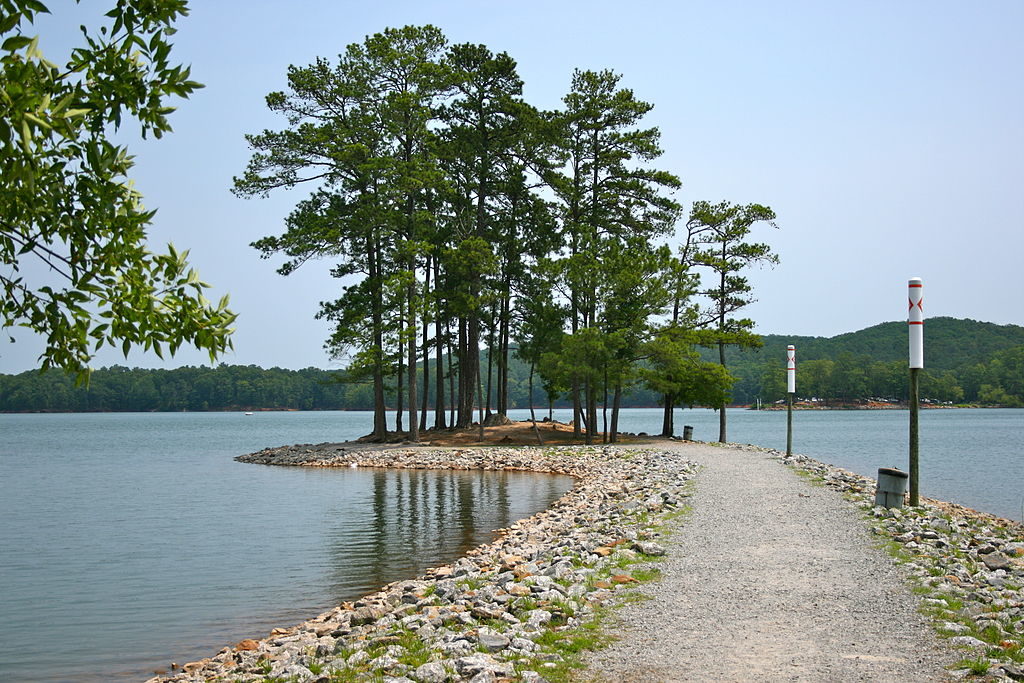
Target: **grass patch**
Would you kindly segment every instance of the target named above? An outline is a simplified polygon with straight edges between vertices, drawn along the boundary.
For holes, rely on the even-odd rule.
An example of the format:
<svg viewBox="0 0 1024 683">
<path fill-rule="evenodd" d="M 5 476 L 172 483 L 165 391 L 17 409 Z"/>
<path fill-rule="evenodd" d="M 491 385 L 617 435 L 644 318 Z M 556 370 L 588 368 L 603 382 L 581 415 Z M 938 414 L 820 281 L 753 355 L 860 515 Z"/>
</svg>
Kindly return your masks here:
<svg viewBox="0 0 1024 683">
<path fill-rule="evenodd" d="M 979 676 L 984 675 L 989 671 L 989 663 L 987 659 L 981 658 L 967 658 L 960 661 L 951 668 L 956 669 L 967 669 L 970 675 L 975 675 Z"/>
<path fill-rule="evenodd" d="M 660 568 L 656 567 L 647 567 L 643 568 L 639 568 L 632 572 L 632 577 L 641 582 L 648 582 L 660 579 L 662 575 Z"/>
<path fill-rule="evenodd" d="M 514 665 L 517 675 L 525 671 L 534 671 L 553 683 L 567 683 L 575 679 L 575 673 L 585 667 L 584 656 L 587 652 L 593 652 L 605 647 L 615 639 L 604 631 L 604 623 L 608 614 L 607 608 L 601 608 L 595 612 L 593 618 L 573 629 L 559 630 L 547 630 L 535 639 L 545 657 L 527 657 Z"/>
<path fill-rule="evenodd" d="M 790 468 L 797 476 L 805 481 L 809 484 L 816 487 L 825 487 L 826 485 L 824 478 L 820 475 L 795 466 L 790 466 Z"/>
</svg>

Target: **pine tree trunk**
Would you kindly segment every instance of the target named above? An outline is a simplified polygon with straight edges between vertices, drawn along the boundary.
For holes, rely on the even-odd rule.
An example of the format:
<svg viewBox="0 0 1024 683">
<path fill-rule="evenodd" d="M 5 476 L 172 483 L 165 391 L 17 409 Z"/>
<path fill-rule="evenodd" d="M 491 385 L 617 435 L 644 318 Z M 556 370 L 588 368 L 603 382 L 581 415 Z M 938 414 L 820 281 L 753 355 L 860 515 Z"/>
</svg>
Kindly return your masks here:
<svg viewBox="0 0 1024 683">
<path fill-rule="evenodd" d="M 376 242 L 371 235 L 367 240 L 368 269 L 372 284 L 371 305 L 372 332 L 375 349 L 373 372 L 374 410 L 374 423 L 373 434 L 375 439 L 379 441 L 385 441 L 387 432 L 386 408 L 384 386 L 383 331 L 383 305 L 379 271 L 379 256 Z"/>
<path fill-rule="evenodd" d="M 719 413 L 719 426 L 720 430 L 719 435 L 719 442 L 723 443 L 727 443 L 727 427 L 726 404 L 723 400 Z M 726 367 L 725 352 L 725 345 L 722 341 L 718 343 L 719 348 L 720 362 L 723 367 Z"/>
<path fill-rule="evenodd" d="M 474 315 L 469 318 L 467 328 L 467 356 L 469 360 L 467 371 L 468 378 L 467 385 L 467 422 L 465 426 L 471 426 L 472 422 L 474 405 L 478 405 L 482 408 L 483 399 L 482 395 L 478 396 L 480 390 L 479 386 L 481 378 L 480 355 L 480 321 L 478 316 Z"/>
<path fill-rule="evenodd" d="M 610 434 L 610 443 L 618 443 L 618 423 L 619 419 L 622 394 L 622 388 L 621 384 L 617 384 L 614 392 L 613 403 L 612 420 Z"/>
<path fill-rule="evenodd" d="M 417 371 L 417 329 L 415 300 L 416 296 L 416 289 L 414 264 L 410 263 L 410 268 L 413 275 L 413 281 L 407 286 L 408 308 L 408 319 L 409 327 L 407 333 L 408 369 L 408 400 L 409 440 L 415 442 L 419 441 L 418 408 L 417 392 L 418 388 Z"/>
<path fill-rule="evenodd" d="M 509 377 L 510 329 L 510 316 L 511 304 L 509 295 L 510 285 L 506 282 L 506 294 L 502 303 L 502 312 L 499 339 L 500 354 L 499 359 L 499 386 L 498 409 L 499 414 L 506 416 L 508 411 Z"/>
<path fill-rule="evenodd" d="M 479 434 L 479 440 L 482 444 L 484 440 L 484 426 L 485 420 L 483 412 L 482 387 L 482 379 L 480 369 L 480 360 L 478 354 L 476 371 L 478 388 L 479 393 L 478 406 Z"/>
<path fill-rule="evenodd" d="M 468 405 L 470 392 L 467 387 L 468 379 L 471 374 L 469 370 L 469 363 L 467 321 L 465 317 L 460 316 L 459 321 L 458 346 L 459 369 L 458 398 L 458 414 L 456 426 L 461 429 L 469 426 L 471 420 L 468 414 L 473 406 Z"/>
<path fill-rule="evenodd" d="M 663 424 L 661 434 L 664 437 L 671 437 L 674 432 L 674 398 L 666 393 L 663 397 Z"/>
<path fill-rule="evenodd" d="M 532 426 L 539 445 L 544 445 L 538 428 L 534 410 L 533 393 L 533 380 L 535 368 L 535 364 L 531 359 L 529 377 L 528 381 L 529 399 L 529 406 Z"/>
<path fill-rule="evenodd" d="M 494 311 L 492 306 L 491 323 L 488 330 L 488 350 L 487 371 L 486 394 L 486 415 L 488 418 L 491 414 L 492 384 L 495 332 L 494 323 Z"/>
<path fill-rule="evenodd" d="M 448 348 L 447 366 L 448 372 L 450 413 L 448 425 L 452 428 L 456 428 L 456 417 L 457 408 L 460 399 L 456 392 L 455 383 L 455 374 L 453 366 L 454 349 L 451 342 L 452 338 L 449 319 L 448 326 L 449 339 Z"/>
<path fill-rule="evenodd" d="M 431 259 L 428 255 L 425 267 L 425 276 L 423 296 L 422 321 L 423 334 L 422 343 L 423 373 L 423 392 L 421 405 L 420 430 L 425 432 L 427 428 L 427 419 L 430 375 L 429 350 L 429 325 L 428 320 L 429 294 L 431 271 Z"/>
<path fill-rule="evenodd" d="M 441 310 L 437 310 L 435 314 L 435 333 L 436 355 L 435 367 L 436 371 L 435 408 L 435 423 L 433 427 L 437 430 L 446 429 L 445 416 L 445 406 L 443 360 L 444 339 L 442 332 Z M 439 265 L 436 260 L 434 264 L 435 274 L 435 282 L 439 282 Z"/>
<path fill-rule="evenodd" d="M 602 438 L 602 443 L 608 443 L 609 432 L 608 425 L 608 377 L 607 364 L 605 364 L 604 371 L 603 393 L 602 408 L 602 427 L 603 431 Z"/>
</svg>

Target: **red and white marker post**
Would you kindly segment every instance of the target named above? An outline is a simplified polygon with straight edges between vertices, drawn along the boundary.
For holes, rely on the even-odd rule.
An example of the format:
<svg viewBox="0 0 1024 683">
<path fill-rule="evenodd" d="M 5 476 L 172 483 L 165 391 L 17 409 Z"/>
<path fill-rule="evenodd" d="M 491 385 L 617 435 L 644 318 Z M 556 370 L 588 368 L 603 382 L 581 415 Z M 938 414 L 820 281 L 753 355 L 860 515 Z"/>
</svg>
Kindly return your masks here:
<svg viewBox="0 0 1024 683">
<path fill-rule="evenodd" d="M 910 384 L 909 467 L 910 506 L 919 506 L 919 503 L 919 373 L 924 366 L 924 356 L 923 331 L 924 325 L 923 302 L 923 286 L 921 278 L 910 278 L 908 285 L 908 299 L 909 303 L 908 316 Z"/>
<path fill-rule="evenodd" d="M 792 455 L 792 414 L 796 383 L 795 345 L 789 345 L 787 348 L 787 447 L 786 451 L 787 455 Z"/>
</svg>

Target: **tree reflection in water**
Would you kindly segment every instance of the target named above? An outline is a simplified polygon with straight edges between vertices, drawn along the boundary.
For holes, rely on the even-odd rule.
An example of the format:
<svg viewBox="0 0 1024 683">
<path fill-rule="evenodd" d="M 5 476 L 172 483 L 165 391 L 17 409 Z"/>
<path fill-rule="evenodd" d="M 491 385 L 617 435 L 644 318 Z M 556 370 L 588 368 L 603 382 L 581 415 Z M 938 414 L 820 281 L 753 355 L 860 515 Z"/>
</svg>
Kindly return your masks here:
<svg viewBox="0 0 1024 683">
<path fill-rule="evenodd" d="M 473 547 L 494 539 L 496 530 L 546 508 L 573 485 L 570 477 L 532 473 L 450 470 L 374 469 L 357 472 L 369 476 L 366 496 L 358 494 L 340 502 L 331 521 L 335 526 L 327 532 L 329 577 L 329 592 L 333 601 L 350 600 L 370 592 L 389 582 L 418 575 L 428 568 L 453 561 Z"/>
</svg>

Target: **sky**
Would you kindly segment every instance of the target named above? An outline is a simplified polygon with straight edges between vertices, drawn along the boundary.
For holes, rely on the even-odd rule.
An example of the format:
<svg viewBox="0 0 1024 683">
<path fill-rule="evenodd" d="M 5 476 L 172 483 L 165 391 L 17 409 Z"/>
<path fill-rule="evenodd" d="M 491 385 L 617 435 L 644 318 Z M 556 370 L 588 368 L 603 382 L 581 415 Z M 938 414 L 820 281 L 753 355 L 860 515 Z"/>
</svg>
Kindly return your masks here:
<svg viewBox="0 0 1024 683">
<path fill-rule="evenodd" d="M 906 317 L 908 277 L 922 277 L 926 316 L 951 316 L 1007 324 L 1024 325 L 1020 272 L 1024 241 L 1024 3 L 1014 0 L 973 3 L 934 1 L 822 3 L 818 1 L 510 2 L 391 0 L 387 2 L 192 0 L 190 15 L 178 23 L 172 58 L 192 66 L 193 78 L 207 85 L 187 100 L 174 101 L 173 133 L 156 142 L 125 137 L 136 160 L 133 178 L 148 207 L 158 209 L 149 237 L 154 251 L 173 241 L 212 287 L 211 300 L 228 293 L 238 318 L 232 351 L 221 362 L 290 368 L 339 368 L 322 348 L 329 327 L 314 318 L 320 301 L 338 297 L 340 282 L 329 276 L 330 262 L 309 262 L 287 278 L 275 273 L 280 260 L 262 260 L 249 243 L 283 231 L 283 219 L 306 191 L 279 191 L 268 199 L 238 199 L 230 193 L 233 177 L 242 173 L 250 156 L 244 135 L 285 126 L 264 104 L 266 93 L 285 88 L 288 65 L 306 66 L 320 57 L 335 61 L 344 48 L 388 27 L 429 23 L 441 28 L 451 43 L 482 43 L 517 60 L 526 100 L 539 108 L 559 108 L 574 69 L 613 69 L 638 98 L 655 104 L 643 125 L 659 127 L 665 152 L 654 166 L 677 174 L 684 184 L 674 197 L 686 206 L 698 200 L 767 204 L 777 213 L 778 231 L 760 226 L 751 238 L 771 244 L 781 264 L 748 272 L 757 301 L 744 310 L 760 333 L 831 336 Z M 98 9 L 114 3 L 88 0 L 83 8 L 52 0 L 53 15 L 36 22 L 42 52 L 53 57 L 75 42 L 79 23 L 97 24 Z M 17 328 L 0 345 L 0 373 L 16 373 L 36 367 L 42 341 Z M 210 364 L 206 353 L 184 348 L 166 362 L 135 350 L 127 358 L 108 348 L 92 364 L 152 367 Z"/>
</svg>

